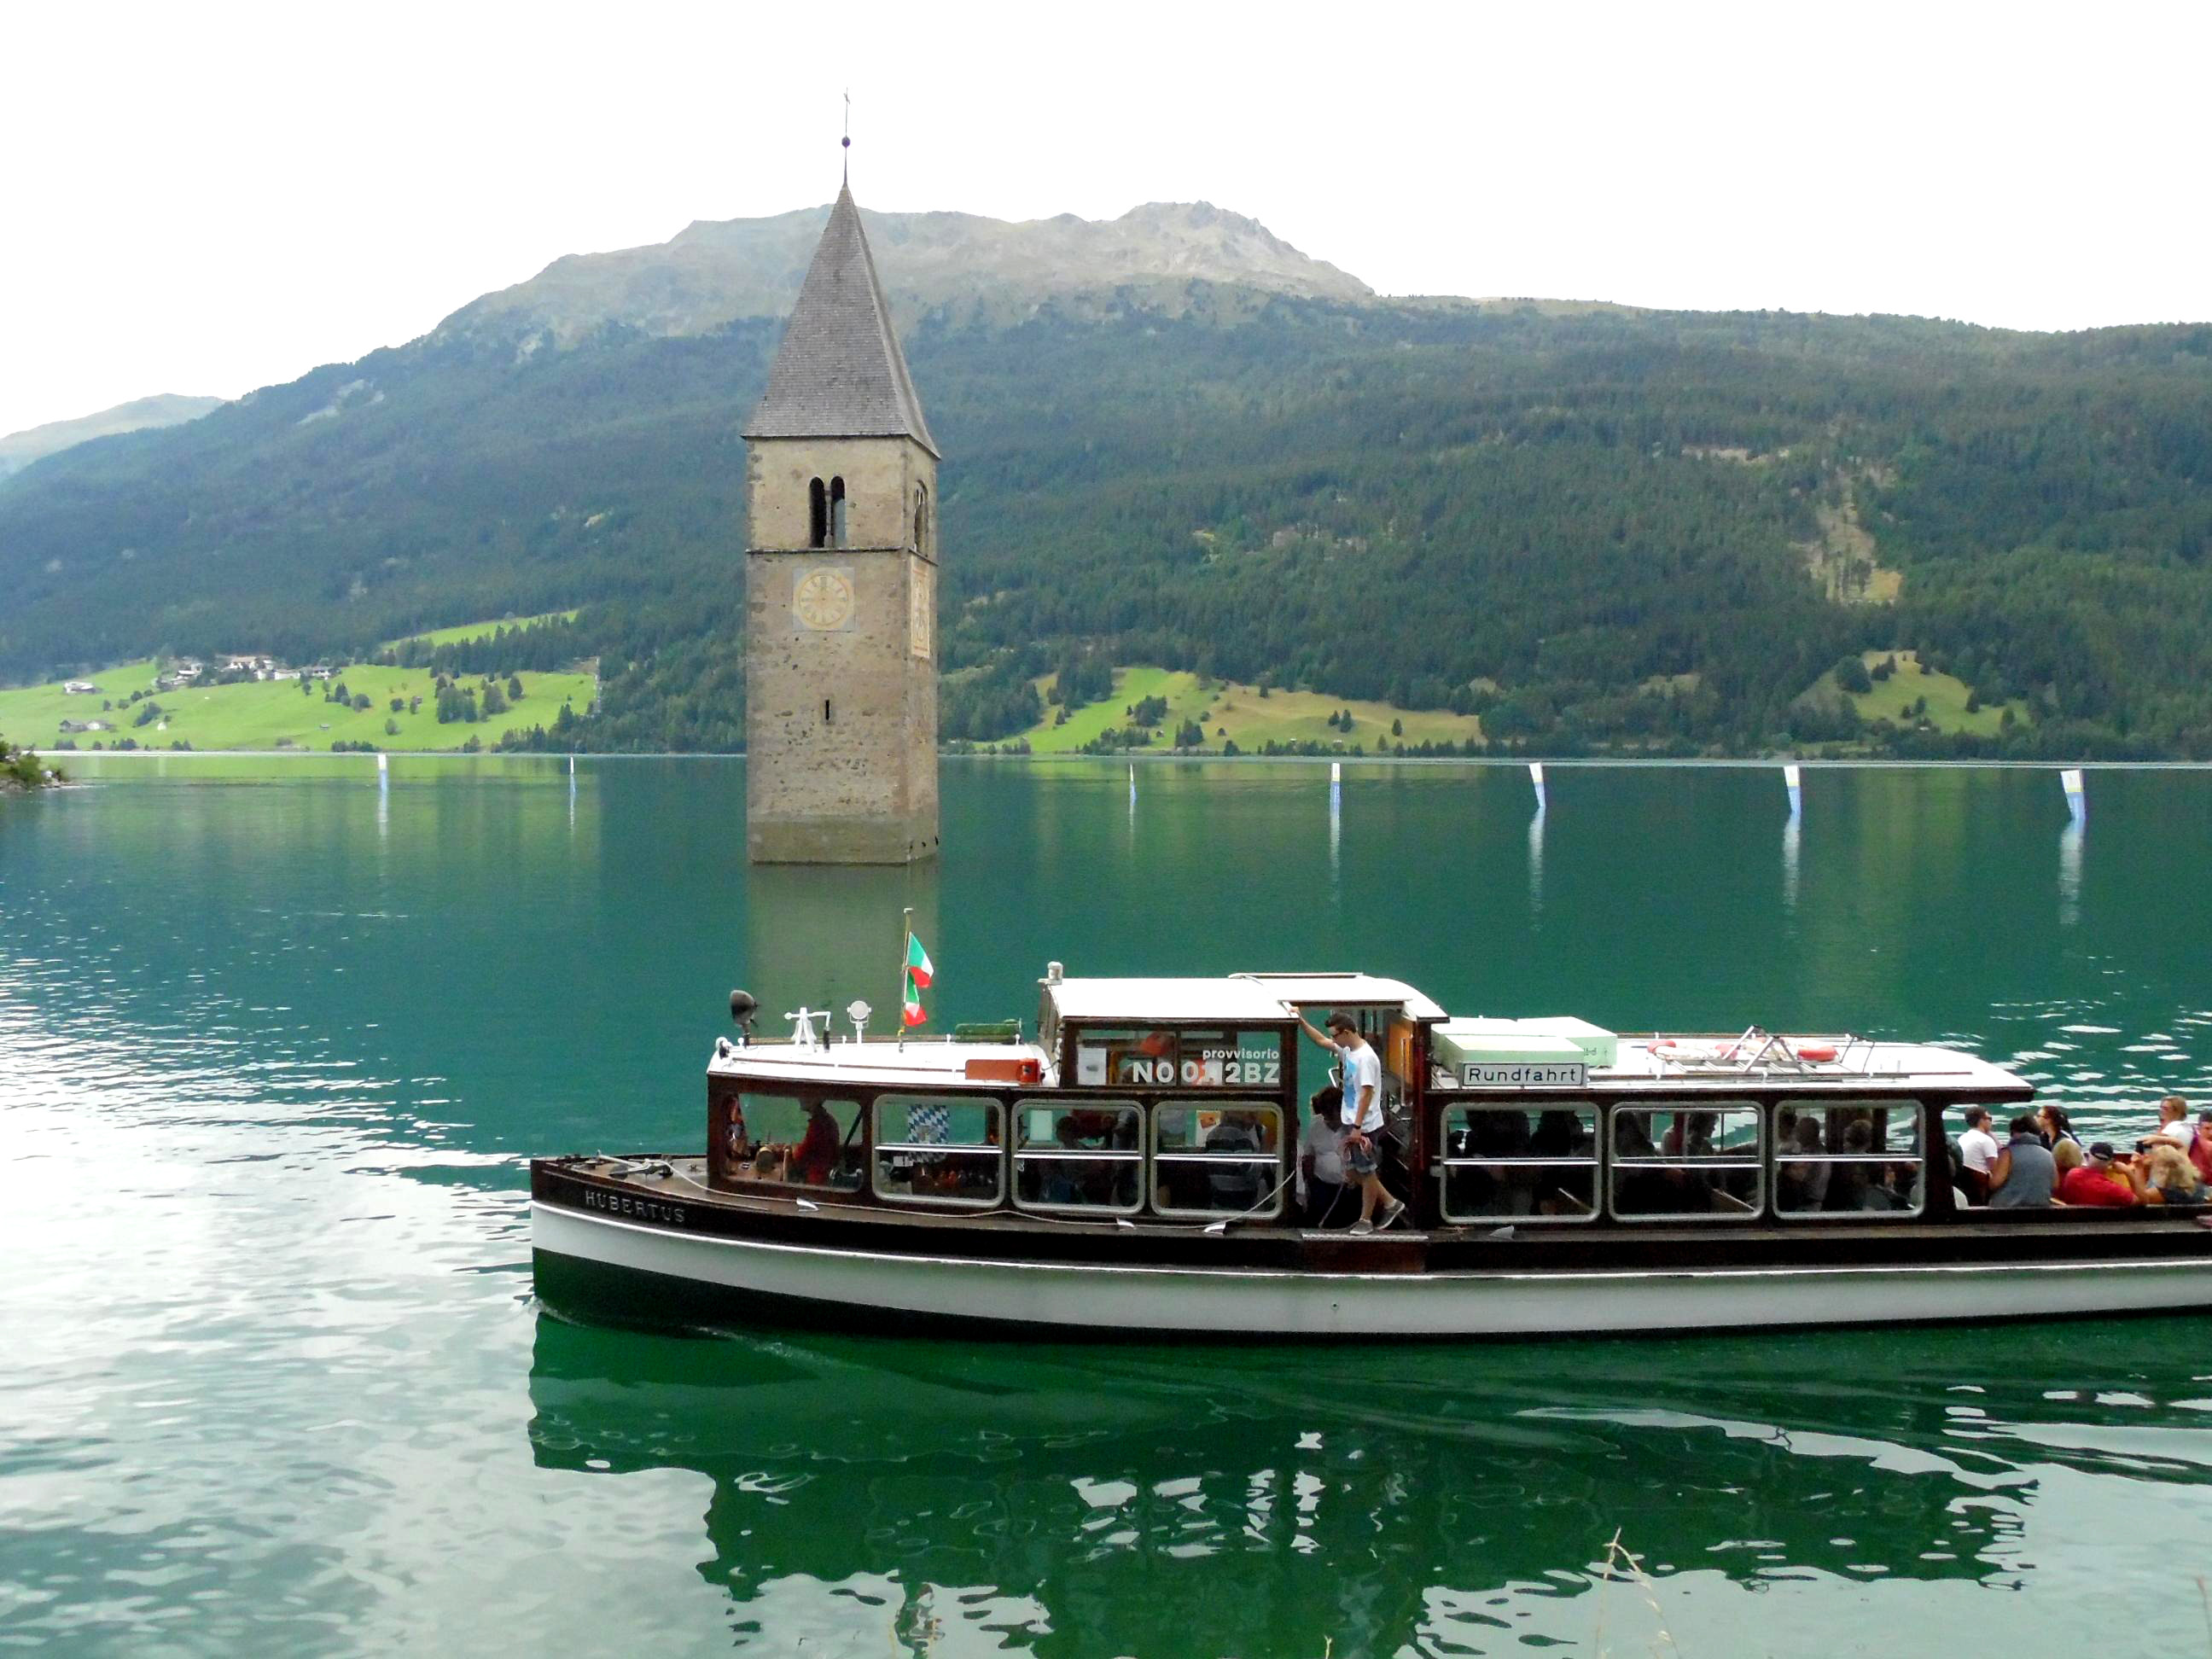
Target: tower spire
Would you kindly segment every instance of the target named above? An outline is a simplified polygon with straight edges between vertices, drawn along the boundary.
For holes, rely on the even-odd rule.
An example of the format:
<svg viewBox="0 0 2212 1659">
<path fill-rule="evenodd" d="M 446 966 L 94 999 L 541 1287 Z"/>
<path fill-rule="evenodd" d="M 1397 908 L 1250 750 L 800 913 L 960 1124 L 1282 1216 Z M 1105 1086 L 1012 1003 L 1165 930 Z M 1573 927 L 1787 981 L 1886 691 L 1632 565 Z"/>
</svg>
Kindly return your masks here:
<svg viewBox="0 0 2212 1659">
<path fill-rule="evenodd" d="M 842 155 L 842 175 L 841 182 L 849 187 L 849 152 L 851 144 L 850 130 L 850 96 L 848 88 L 843 94 L 844 113 L 844 130 L 841 143 Z"/>
</svg>

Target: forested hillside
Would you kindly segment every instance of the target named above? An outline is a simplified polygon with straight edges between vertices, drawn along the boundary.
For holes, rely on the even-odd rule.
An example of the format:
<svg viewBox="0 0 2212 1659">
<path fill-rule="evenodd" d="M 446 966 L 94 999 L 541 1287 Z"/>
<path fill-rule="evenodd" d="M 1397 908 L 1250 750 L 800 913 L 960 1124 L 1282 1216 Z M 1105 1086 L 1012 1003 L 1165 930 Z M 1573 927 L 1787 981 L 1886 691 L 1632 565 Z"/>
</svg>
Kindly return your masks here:
<svg viewBox="0 0 2212 1659">
<path fill-rule="evenodd" d="M 939 306 L 911 331 L 908 356 L 945 456 L 941 597 L 948 736 L 989 740 L 1035 719 L 1030 681 L 1062 660 L 1136 661 L 1481 715 L 1491 738 L 1553 751 L 1600 745 L 1726 750 L 1847 739 L 1914 753 L 1972 745 L 2036 754 L 2212 754 L 2212 326 L 2033 337 L 1923 321 L 1343 301 L 1191 283 L 1176 292 L 1042 301 L 1024 321 Z M 742 735 L 742 420 L 758 392 L 779 325 L 751 318 L 673 337 L 609 322 L 568 345 L 505 313 L 242 399 L 187 426 L 81 445 L 0 485 L 0 674 L 18 680 L 165 650 L 339 655 L 439 623 L 583 606 L 532 648 L 599 658 L 600 710 L 546 742 L 613 748 L 733 748 Z M 1861 721 L 1826 675 L 1849 653 L 1903 648 L 2027 716 L 1977 739 Z"/>
</svg>

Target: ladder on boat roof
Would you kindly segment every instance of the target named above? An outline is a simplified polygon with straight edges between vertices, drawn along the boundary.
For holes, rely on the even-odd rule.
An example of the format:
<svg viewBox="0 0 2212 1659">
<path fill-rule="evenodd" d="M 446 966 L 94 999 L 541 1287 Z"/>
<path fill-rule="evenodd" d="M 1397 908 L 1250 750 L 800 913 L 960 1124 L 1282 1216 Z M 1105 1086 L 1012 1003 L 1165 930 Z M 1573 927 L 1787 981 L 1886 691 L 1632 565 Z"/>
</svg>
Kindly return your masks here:
<svg viewBox="0 0 2212 1659">
<path fill-rule="evenodd" d="M 1726 1077 L 1779 1074 L 1797 1076 L 1875 1075 L 1873 1067 L 1878 1045 L 1848 1033 L 1836 1039 L 1799 1040 L 1794 1048 L 1790 1039 L 1753 1024 L 1734 1040 L 1706 1041 L 1656 1036 L 1647 1047 L 1661 1075 L 1688 1077 Z"/>
</svg>

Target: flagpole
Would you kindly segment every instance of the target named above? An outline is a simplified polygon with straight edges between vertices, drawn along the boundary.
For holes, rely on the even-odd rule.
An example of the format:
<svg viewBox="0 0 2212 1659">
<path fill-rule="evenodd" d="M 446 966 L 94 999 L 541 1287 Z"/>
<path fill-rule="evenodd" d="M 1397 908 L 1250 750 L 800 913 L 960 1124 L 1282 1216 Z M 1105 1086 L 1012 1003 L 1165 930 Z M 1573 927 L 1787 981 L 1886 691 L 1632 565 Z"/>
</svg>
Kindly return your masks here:
<svg viewBox="0 0 2212 1659">
<path fill-rule="evenodd" d="M 904 1036 L 907 1026 L 905 1013 L 906 997 L 908 981 L 908 957 L 912 944 L 911 919 L 914 913 L 910 907 L 903 910 L 902 942 L 900 946 L 901 984 L 898 998 L 899 1020 L 898 1048 L 902 1050 Z"/>
</svg>

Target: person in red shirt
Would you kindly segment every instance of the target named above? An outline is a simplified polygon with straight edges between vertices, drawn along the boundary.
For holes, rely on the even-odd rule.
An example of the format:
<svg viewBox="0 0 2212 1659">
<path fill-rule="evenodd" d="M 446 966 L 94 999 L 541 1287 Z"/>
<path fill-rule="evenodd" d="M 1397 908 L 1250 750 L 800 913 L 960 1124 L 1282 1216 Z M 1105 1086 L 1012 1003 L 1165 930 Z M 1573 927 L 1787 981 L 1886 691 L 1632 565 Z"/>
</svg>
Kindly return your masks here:
<svg viewBox="0 0 2212 1659">
<path fill-rule="evenodd" d="M 2115 1151 L 2109 1143 L 2099 1142 L 2087 1147 L 2082 1164 L 2067 1170 L 2060 1180 L 2056 1194 L 2060 1202 L 2067 1205 L 2123 1207 L 2140 1202 L 2130 1183 L 2115 1171 Z"/>
<path fill-rule="evenodd" d="M 2189 1149 L 2189 1155 L 2201 1178 L 2209 1183 L 2212 1183 L 2212 1109 L 2201 1112 L 2194 1137 Z"/>
<path fill-rule="evenodd" d="M 809 1185 L 827 1185 L 842 1149 L 837 1124 L 820 1102 L 805 1102 L 807 1121 L 804 1136 L 789 1158 L 790 1178 Z"/>
</svg>

